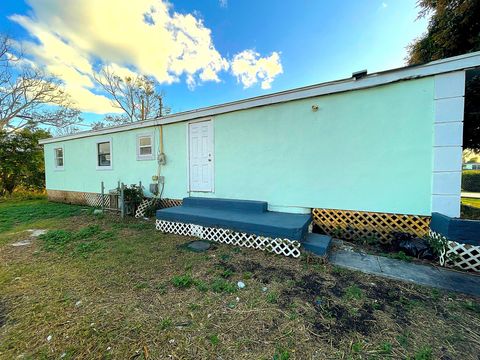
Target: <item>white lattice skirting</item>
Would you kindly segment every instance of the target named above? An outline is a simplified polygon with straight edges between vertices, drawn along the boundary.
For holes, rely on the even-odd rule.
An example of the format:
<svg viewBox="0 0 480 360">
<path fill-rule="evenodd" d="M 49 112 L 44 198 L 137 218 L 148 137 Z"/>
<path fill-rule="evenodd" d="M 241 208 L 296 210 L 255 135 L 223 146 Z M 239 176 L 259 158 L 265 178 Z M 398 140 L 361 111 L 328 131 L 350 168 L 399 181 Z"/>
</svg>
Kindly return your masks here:
<svg viewBox="0 0 480 360">
<path fill-rule="evenodd" d="M 430 231 L 430 236 L 438 240 L 445 241 L 447 247 L 441 252 L 440 259 L 440 265 L 448 267 L 458 268 L 464 270 L 472 270 L 476 272 L 480 272 L 480 246 L 460 243 L 449 240 L 440 234 L 432 231 Z"/>
<path fill-rule="evenodd" d="M 257 249 L 272 252 L 281 255 L 290 256 L 296 258 L 300 256 L 300 242 L 294 240 L 264 237 L 251 234 L 243 233 L 221 228 L 204 227 L 199 225 L 176 222 L 172 222 L 156 219 L 156 229 L 166 233 L 170 233 L 187 236 L 194 236 L 203 239 L 216 242 Z"/>
<path fill-rule="evenodd" d="M 137 218 L 144 217 L 145 213 L 145 211 L 157 201 L 157 199 L 155 198 L 145 198 L 140 204 L 137 209 L 135 214 L 135 218 Z"/>
</svg>

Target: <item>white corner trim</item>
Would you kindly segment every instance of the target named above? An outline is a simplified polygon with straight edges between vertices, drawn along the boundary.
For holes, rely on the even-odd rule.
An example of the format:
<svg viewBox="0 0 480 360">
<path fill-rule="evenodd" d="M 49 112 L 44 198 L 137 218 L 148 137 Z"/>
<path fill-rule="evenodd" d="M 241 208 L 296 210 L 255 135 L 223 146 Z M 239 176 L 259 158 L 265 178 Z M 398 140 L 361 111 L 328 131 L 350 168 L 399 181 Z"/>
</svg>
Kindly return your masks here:
<svg viewBox="0 0 480 360">
<path fill-rule="evenodd" d="M 465 90 L 465 71 L 457 71 L 434 76 L 435 88 L 435 96 L 434 101 L 435 111 L 433 128 L 434 132 L 433 153 L 432 196 L 431 210 L 453 217 L 460 217 L 460 212 L 463 136 L 464 102 Z"/>
<path fill-rule="evenodd" d="M 456 97 L 463 97 L 465 94 L 465 71 L 457 71 L 449 73 L 437 75 L 435 77 L 435 99 L 440 99 Z"/>
<path fill-rule="evenodd" d="M 444 172 L 461 171 L 462 165 L 462 148 L 457 146 L 453 146 L 451 147 L 434 147 L 433 152 L 433 172 Z"/>
<path fill-rule="evenodd" d="M 447 195 L 451 194 L 452 190 L 461 187 L 462 172 L 458 171 L 453 172 L 435 172 L 433 175 L 433 180 L 432 193 L 435 195 Z"/>
<path fill-rule="evenodd" d="M 62 145 L 56 146 L 53 148 L 54 166 L 54 171 L 64 171 L 65 163 L 65 151 L 63 143 Z M 57 166 L 56 148 L 57 149 L 62 149 L 62 152 L 63 166 Z"/>
<path fill-rule="evenodd" d="M 155 139 L 154 132 L 147 132 L 145 133 L 137 134 L 136 139 L 136 160 L 139 161 L 150 160 L 154 160 L 155 158 Z M 140 138 L 144 138 L 142 137 L 150 137 L 151 141 L 151 145 L 152 153 L 148 155 L 141 155 L 140 152 Z"/>
<path fill-rule="evenodd" d="M 111 137 L 106 137 L 108 138 L 102 138 L 96 139 L 95 144 L 95 158 L 96 170 L 112 170 L 113 168 L 113 142 Z M 100 166 L 98 163 L 98 145 L 99 143 L 103 143 L 105 142 L 109 142 L 110 146 L 110 166 Z"/>
<path fill-rule="evenodd" d="M 463 143 L 463 122 L 457 121 L 459 122 L 438 123 L 434 125 L 434 147 L 444 147 L 446 146 L 451 147 L 462 147 Z"/>
<path fill-rule="evenodd" d="M 460 205 L 461 199 L 460 195 L 443 195 L 434 194 L 432 197 L 432 212 L 436 212 L 452 217 L 460 217 Z"/>
<path fill-rule="evenodd" d="M 439 99 L 435 100 L 435 123 L 452 122 L 462 122 L 464 119 L 464 97 L 456 97 L 452 98 Z"/>
</svg>

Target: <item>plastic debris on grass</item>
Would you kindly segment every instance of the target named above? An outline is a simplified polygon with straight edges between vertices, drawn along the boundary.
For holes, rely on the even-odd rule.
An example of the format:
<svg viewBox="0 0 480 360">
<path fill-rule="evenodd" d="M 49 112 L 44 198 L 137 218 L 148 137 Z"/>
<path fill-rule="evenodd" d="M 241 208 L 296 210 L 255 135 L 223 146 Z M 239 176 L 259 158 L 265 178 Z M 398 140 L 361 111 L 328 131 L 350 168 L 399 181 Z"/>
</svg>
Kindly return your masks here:
<svg viewBox="0 0 480 360">
<path fill-rule="evenodd" d="M 394 250 L 399 251 L 403 251 L 406 255 L 411 256 L 422 259 L 435 260 L 436 256 L 434 251 L 430 245 L 425 239 L 419 238 L 407 233 L 398 233 L 393 233 L 394 238 L 392 241 L 392 246 Z"/>
</svg>

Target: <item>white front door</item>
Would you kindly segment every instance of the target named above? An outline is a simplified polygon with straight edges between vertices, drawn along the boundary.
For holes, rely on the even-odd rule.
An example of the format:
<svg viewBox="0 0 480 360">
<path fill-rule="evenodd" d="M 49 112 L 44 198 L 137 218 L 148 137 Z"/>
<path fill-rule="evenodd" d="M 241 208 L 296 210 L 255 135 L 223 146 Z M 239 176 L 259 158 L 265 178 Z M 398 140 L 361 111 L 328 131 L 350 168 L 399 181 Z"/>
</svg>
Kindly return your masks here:
<svg viewBox="0 0 480 360">
<path fill-rule="evenodd" d="M 213 152 L 214 148 L 213 143 L 213 125 L 211 120 L 193 123 L 188 124 L 189 140 L 189 187 L 190 191 L 194 191 L 213 192 L 213 179 L 214 159 Z"/>
</svg>

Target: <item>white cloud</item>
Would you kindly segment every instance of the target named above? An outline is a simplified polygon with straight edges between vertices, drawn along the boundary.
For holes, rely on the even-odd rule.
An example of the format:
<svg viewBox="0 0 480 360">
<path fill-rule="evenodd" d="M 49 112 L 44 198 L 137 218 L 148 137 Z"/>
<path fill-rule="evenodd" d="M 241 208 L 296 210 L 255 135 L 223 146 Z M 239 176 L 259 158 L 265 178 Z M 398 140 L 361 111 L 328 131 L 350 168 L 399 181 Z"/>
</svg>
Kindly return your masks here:
<svg viewBox="0 0 480 360">
<path fill-rule="evenodd" d="M 220 7 L 224 8 L 228 7 L 228 0 L 219 0 L 219 3 Z"/>
<path fill-rule="evenodd" d="M 190 89 L 205 81 L 221 82 L 219 74 L 230 68 L 230 62 L 219 53 L 213 43 L 211 30 L 205 26 L 202 20 L 194 14 L 183 14 L 176 12 L 168 2 L 157 0 L 84 0 L 72 2 L 65 6 L 64 0 L 28 0 L 32 10 L 28 15 L 14 15 L 9 18 L 20 25 L 29 32 L 33 39 L 22 43 L 23 48 L 32 61 L 55 74 L 64 82 L 67 89 L 78 103 L 81 110 L 102 113 L 114 112 L 109 100 L 102 95 L 93 79 L 93 72 L 104 66 L 115 67 L 120 71 L 129 71 L 154 77 L 162 84 L 184 81 Z M 232 72 L 247 87 L 261 80 L 262 88 L 268 88 L 276 75 L 282 72 L 279 56 L 275 51 L 269 58 L 262 58 L 257 54 L 249 50 L 236 55 L 231 64 Z M 247 54 L 255 54 L 254 59 L 248 58 Z"/>
<path fill-rule="evenodd" d="M 261 57 L 260 54 L 250 49 L 251 50 L 246 50 L 234 56 L 231 65 L 231 72 L 237 77 L 237 81 L 243 84 L 244 88 L 248 88 L 260 81 L 262 89 L 271 89 L 271 84 L 276 76 L 284 72 L 280 60 L 280 55 L 278 52 L 274 52 L 268 57 Z"/>
<path fill-rule="evenodd" d="M 384 9 L 388 7 L 388 4 L 386 2 L 382 2 L 381 7 Z"/>
</svg>

